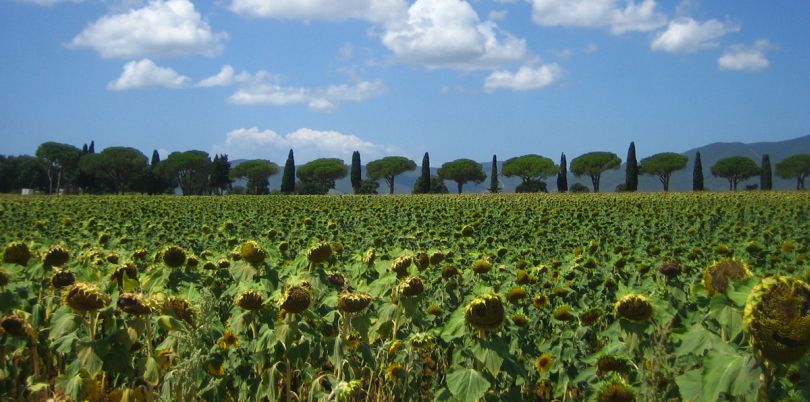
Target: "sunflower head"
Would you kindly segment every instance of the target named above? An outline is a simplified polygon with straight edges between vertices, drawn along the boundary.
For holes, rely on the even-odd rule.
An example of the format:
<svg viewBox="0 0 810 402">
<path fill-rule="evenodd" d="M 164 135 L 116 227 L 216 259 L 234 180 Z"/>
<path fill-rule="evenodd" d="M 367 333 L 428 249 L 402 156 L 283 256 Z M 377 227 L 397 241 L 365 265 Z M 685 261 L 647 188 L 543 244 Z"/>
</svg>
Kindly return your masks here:
<svg viewBox="0 0 810 402">
<path fill-rule="evenodd" d="M 332 247 L 329 243 L 325 242 L 321 242 L 309 248 L 307 252 L 307 259 L 311 264 L 316 265 L 325 262 L 329 260 L 333 253 Z"/>
<path fill-rule="evenodd" d="M 132 263 L 128 263 L 120 266 L 115 269 L 111 275 L 111 279 L 116 282 L 119 286 L 123 286 L 124 279 L 137 279 L 138 275 L 138 270 L 136 266 Z"/>
<path fill-rule="evenodd" d="M 725 259 L 717 262 L 705 269 L 703 276 L 703 284 L 710 297 L 716 293 L 721 293 L 725 292 L 731 280 L 740 280 L 748 278 L 753 275 L 745 263 L 741 261 L 730 259 Z"/>
<path fill-rule="evenodd" d="M 52 275 L 51 282 L 55 289 L 60 289 L 69 286 L 75 283 L 76 279 L 74 274 L 69 270 L 58 270 Z"/>
<path fill-rule="evenodd" d="M 516 272 L 516 280 L 517 284 L 527 284 L 531 282 L 531 278 L 529 274 L 526 270 L 522 269 L 518 269 Z"/>
<path fill-rule="evenodd" d="M 486 273 L 490 271 L 491 267 L 491 266 L 490 262 L 486 259 L 478 259 L 473 265 L 473 272 L 481 274 Z"/>
<path fill-rule="evenodd" d="M 667 261 L 662 264 L 659 268 L 659 272 L 667 278 L 674 278 L 681 274 L 682 270 L 681 265 L 677 261 L 671 260 L 672 261 Z"/>
<path fill-rule="evenodd" d="M 525 314 L 521 313 L 517 313 L 513 315 L 512 315 L 511 319 L 515 326 L 522 328 L 528 325 L 528 318 Z"/>
<path fill-rule="evenodd" d="M 410 297 L 419 295 L 423 293 L 424 289 L 424 285 L 420 277 L 415 276 L 411 276 L 401 281 L 398 287 L 399 293 L 403 296 Z"/>
<path fill-rule="evenodd" d="M 642 295 L 636 294 L 630 294 L 623 297 L 615 303 L 614 309 L 617 316 L 632 320 L 630 321 L 643 322 L 649 320 L 652 316 L 654 311 L 653 306 L 649 299 Z"/>
<path fill-rule="evenodd" d="M 21 266 L 25 266 L 31 258 L 32 256 L 27 244 L 21 241 L 15 241 L 6 245 L 3 251 L 2 260 L 5 263 L 12 264 L 16 264 Z"/>
<path fill-rule="evenodd" d="M 442 311 L 440 306 L 436 305 L 430 305 L 427 310 L 428 314 L 435 316 L 440 316 Z"/>
<path fill-rule="evenodd" d="M 0 269 L 0 288 L 3 288 L 8 285 L 9 281 L 10 281 L 10 277 L 6 271 L 2 269 Z"/>
<path fill-rule="evenodd" d="M 430 264 L 433 265 L 437 265 L 442 262 L 445 258 L 445 257 L 444 253 L 437 251 L 430 254 Z"/>
<path fill-rule="evenodd" d="M 142 294 L 128 293 L 122 293 L 119 297 L 117 303 L 117 307 L 121 310 L 131 315 L 139 316 L 151 313 L 152 309 L 150 308 L 148 300 Z"/>
<path fill-rule="evenodd" d="M 180 267 L 184 265 L 186 261 L 186 251 L 182 248 L 178 246 L 170 246 L 165 249 L 161 252 L 163 262 L 167 266 L 171 268 L 176 268 Z"/>
<path fill-rule="evenodd" d="M 430 264 L 430 258 L 428 254 L 424 252 L 420 252 L 416 254 L 414 259 L 414 263 L 419 270 L 423 270 L 427 268 Z"/>
<path fill-rule="evenodd" d="M 635 394 L 627 383 L 619 377 L 615 376 L 609 380 L 604 382 L 599 389 L 596 395 L 596 400 L 599 402 L 630 402 L 635 400 Z"/>
<path fill-rule="evenodd" d="M 186 299 L 172 296 L 166 300 L 163 306 L 163 311 L 173 313 L 178 318 L 193 326 L 195 322 L 195 316 L 196 314 L 193 308 Z"/>
<path fill-rule="evenodd" d="M 596 307 L 590 309 L 581 315 L 580 318 L 582 325 L 586 326 L 590 326 L 596 323 L 602 316 L 603 312 L 600 308 Z"/>
<path fill-rule="evenodd" d="M 230 349 L 232 347 L 235 349 L 239 347 L 239 340 L 235 333 L 231 329 L 226 329 L 223 334 L 222 338 L 218 342 L 219 347 L 226 350 Z"/>
<path fill-rule="evenodd" d="M 465 318 L 466 322 L 475 328 L 482 331 L 490 331 L 498 328 L 504 320 L 505 311 L 501 298 L 496 294 L 493 293 L 477 297 L 470 302 L 465 308 Z"/>
<path fill-rule="evenodd" d="M 371 265 L 375 262 L 376 258 L 376 251 L 373 247 L 369 247 L 363 255 L 362 260 L 363 263 L 367 265 Z"/>
<path fill-rule="evenodd" d="M 405 371 L 403 365 L 399 363 L 392 363 L 387 366 L 386 372 L 387 378 L 392 381 L 396 381 L 405 376 Z"/>
<path fill-rule="evenodd" d="M 363 293 L 358 293 L 342 292 L 338 297 L 338 309 L 343 312 L 348 313 L 357 313 L 362 311 L 372 302 L 373 298 L 371 295 Z"/>
<path fill-rule="evenodd" d="M 59 267 L 66 263 L 69 259 L 70 255 L 67 249 L 60 245 L 53 245 L 43 253 L 42 258 L 42 262 L 45 267 Z"/>
<path fill-rule="evenodd" d="M 239 250 L 241 258 L 245 261 L 252 265 L 262 264 L 267 256 L 266 252 L 257 242 L 253 240 L 249 240 L 241 244 Z"/>
<path fill-rule="evenodd" d="M 442 270 L 442 278 L 447 279 L 457 275 L 461 275 L 459 270 L 455 265 L 451 264 L 445 266 Z"/>
<path fill-rule="evenodd" d="M 303 284 L 301 285 L 295 285 L 288 287 L 280 303 L 280 307 L 289 313 L 295 314 L 299 314 L 305 311 L 310 306 L 312 299 L 311 290 L 308 284 Z"/>
<path fill-rule="evenodd" d="M 408 275 L 408 269 L 413 262 L 414 259 L 412 255 L 406 254 L 395 258 L 391 263 L 391 271 L 395 272 L 398 277 L 404 277 Z"/>
<path fill-rule="evenodd" d="M 552 314 L 554 318 L 559 321 L 575 321 L 576 319 L 572 312 L 572 308 L 568 305 L 563 305 L 554 309 Z"/>
<path fill-rule="evenodd" d="M 763 279 L 750 293 L 744 310 L 744 323 L 752 338 L 754 346 L 761 351 L 767 359 L 782 363 L 791 363 L 801 359 L 810 348 L 810 285 L 796 278 L 784 276 L 775 276 Z"/>
<path fill-rule="evenodd" d="M 544 307 L 549 304 L 549 300 L 548 296 L 544 295 L 538 295 L 534 297 L 533 296 L 532 303 L 534 307 L 539 309 Z"/>
<path fill-rule="evenodd" d="M 80 313 L 96 311 L 100 309 L 109 303 L 109 297 L 96 286 L 91 284 L 83 283 L 75 283 L 63 293 L 63 303 Z"/>
<path fill-rule="evenodd" d="M 543 353 L 537 360 L 535 364 L 535 368 L 536 368 L 538 372 L 544 373 L 549 371 L 553 363 L 554 357 L 549 353 Z"/>
<path fill-rule="evenodd" d="M 601 375 L 612 372 L 624 373 L 629 370 L 629 364 L 625 359 L 609 355 L 607 355 L 599 358 L 597 362 L 597 374 Z"/>
<path fill-rule="evenodd" d="M 516 303 L 525 298 L 526 294 L 525 290 L 521 287 L 515 287 L 510 289 L 507 293 L 506 297 L 508 301 L 512 303 Z"/>
<path fill-rule="evenodd" d="M 246 290 L 237 295 L 236 300 L 236 304 L 241 308 L 245 310 L 254 311 L 259 310 L 263 307 L 264 299 L 262 295 L 259 291 L 255 290 Z"/>
<path fill-rule="evenodd" d="M 25 319 L 16 315 L 9 315 L 4 317 L 0 321 L 0 326 L 2 329 L 3 333 L 7 334 L 13 337 L 22 338 L 27 338 L 33 335 L 33 328 L 27 323 Z"/>
</svg>

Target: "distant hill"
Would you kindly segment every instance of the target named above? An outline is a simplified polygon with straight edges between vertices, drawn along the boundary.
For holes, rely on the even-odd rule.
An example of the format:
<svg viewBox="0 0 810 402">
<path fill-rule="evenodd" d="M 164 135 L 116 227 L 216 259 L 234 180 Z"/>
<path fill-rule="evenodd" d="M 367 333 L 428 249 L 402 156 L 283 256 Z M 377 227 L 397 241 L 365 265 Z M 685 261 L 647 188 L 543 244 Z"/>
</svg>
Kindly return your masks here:
<svg viewBox="0 0 810 402">
<path fill-rule="evenodd" d="M 788 156 L 799 153 L 810 154 L 810 134 L 794 139 L 775 142 L 741 143 L 715 143 L 688 150 L 680 153 L 689 157 L 687 168 L 672 175 L 670 186 L 670 191 L 690 191 L 692 187 L 692 175 L 694 159 L 697 152 L 701 152 L 705 186 L 709 189 L 717 191 L 728 190 L 728 183 L 725 179 L 712 177 L 710 169 L 712 165 L 720 159 L 731 156 L 744 156 L 752 158 L 759 165 L 763 154 L 769 154 L 774 172 L 773 181 L 773 188 L 786 190 L 795 188 L 795 180 L 784 180 L 775 175 L 775 164 Z M 625 169 L 624 163 L 620 169 L 606 172 L 602 175 L 600 187 L 602 192 L 613 192 L 618 185 L 624 183 Z M 416 180 L 421 173 L 420 166 L 416 170 L 397 176 L 395 183 L 395 194 L 410 194 Z M 464 187 L 464 193 L 478 193 L 488 191 L 492 162 L 483 162 L 482 164 L 487 174 L 487 180 L 479 184 L 468 183 Z M 662 187 L 658 179 L 651 176 L 639 176 L 639 191 L 661 191 Z M 520 179 L 501 177 L 500 182 L 503 192 L 513 192 Z M 350 178 L 345 178 L 336 182 L 335 193 L 352 193 Z M 579 182 L 591 187 L 590 179 L 586 177 L 577 178 L 569 173 L 568 181 L 569 185 Z M 270 178 L 270 188 L 276 190 L 280 187 L 281 173 Z M 547 181 L 549 191 L 556 192 L 556 177 L 551 177 Z M 382 180 L 378 191 L 383 194 L 388 192 L 387 185 Z M 747 184 L 760 184 L 757 177 L 741 184 L 742 189 Z M 445 183 L 451 192 L 455 192 L 455 183 L 449 181 Z M 437 167 L 431 167 L 432 175 L 437 175 Z M 243 160 L 233 160 L 232 167 L 237 165 Z M 362 166 L 362 173 L 365 178 L 365 166 Z M 498 162 L 500 172 L 503 162 Z M 574 156 L 569 155 L 569 163 Z M 623 160 L 627 155 L 619 155 Z"/>
</svg>

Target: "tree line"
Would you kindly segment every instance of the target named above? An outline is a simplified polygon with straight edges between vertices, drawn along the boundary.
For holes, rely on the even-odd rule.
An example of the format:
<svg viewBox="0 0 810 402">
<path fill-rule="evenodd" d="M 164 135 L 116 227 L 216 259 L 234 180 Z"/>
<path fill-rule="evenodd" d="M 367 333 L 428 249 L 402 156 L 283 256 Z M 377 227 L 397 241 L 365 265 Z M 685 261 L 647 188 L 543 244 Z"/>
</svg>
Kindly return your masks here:
<svg viewBox="0 0 810 402">
<path fill-rule="evenodd" d="M 211 156 L 204 151 L 194 150 L 172 153 L 163 161 L 156 149 L 149 159 L 137 149 L 126 147 L 109 147 L 97 153 L 93 140 L 80 149 L 72 145 L 46 141 L 37 148 L 35 155 L 0 156 L 0 192 L 17 192 L 26 187 L 45 193 L 118 194 L 130 192 L 149 194 L 173 194 L 179 188 L 183 195 L 270 194 L 269 177 L 282 172 L 280 194 L 325 194 L 335 187 L 335 182 L 349 175 L 354 194 L 378 194 L 380 180 L 387 184 L 389 194 L 394 194 L 396 177 L 417 167 L 414 161 L 402 156 L 390 156 L 369 162 L 366 167 L 366 178 L 362 177 L 360 153 L 355 150 L 349 167 L 339 158 L 320 158 L 296 168 L 293 149 L 289 151 L 283 170 L 273 162 L 261 159 L 247 160 L 233 167 L 226 154 Z M 548 192 L 547 179 L 556 176 L 557 192 L 600 192 L 601 175 L 606 171 L 619 169 L 623 160 L 612 152 L 588 152 L 568 162 L 563 152 L 558 165 L 549 158 L 534 154 L 523 155 L 506 160 L 499 171 L 497 156 L 493 154 L 489 192 L 496 193 L 502 191 L 498 177 L 515 177 L 521 180 L 515 192 Z M 456 192 L 461 193 L 466 183 L 480 184 L 488 178 L 482 165 L 470 159 L 459 159 L 442 164 L 435 176 L 431 174 L 429 155 L 426 151 L 421 164 L 421 173 L 413 187 L 414 194 L 449 193 L 444 181 L 456 182 Z M 639 174 L 658 177 L 664 191 L 668 191 L 672 174 L 686 168 L 689 157 L 671 152 L 658 153 L 637 162 L 635 144 L 630 142 L 625 169 L 625 182 L 617 187 L 617 191 L 637 191 Z M 763 155 L 760 165 L 748 157 L 734 156 L 719 160 L 710 169 L 711 175 L 728 179 L 729 190 L 736 191 L 739 184 L 755 177 L 761 178 L 759 184 L 746 187 L 772 190 L 772 171 L 769 155 Z M 775 164 L 775 174 L 786 179 L 796 179 L 796 189 L 804 189 L 804 181 L 810 172 L 810 154 L 795 154 Z M 693 191 L 704 191 L 702 157 L 698 151 L 693 166 Z M 579 183 L 568 186 L 568 171 L 575 176 L 590 179 L 591 189 Z M 237 179 L 246 183 L 243 187 L 233 185 Z"/>
</svg>

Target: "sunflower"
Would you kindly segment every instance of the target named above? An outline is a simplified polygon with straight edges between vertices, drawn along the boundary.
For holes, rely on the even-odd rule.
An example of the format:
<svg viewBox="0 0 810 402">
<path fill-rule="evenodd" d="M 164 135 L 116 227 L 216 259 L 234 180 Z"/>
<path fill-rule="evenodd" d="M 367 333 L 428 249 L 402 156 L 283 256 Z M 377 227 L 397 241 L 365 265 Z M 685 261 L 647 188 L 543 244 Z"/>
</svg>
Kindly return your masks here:
<svg viewBox="0 0 810 402">
<path fill-rule="evenodd" d="M 386 374 L 389 380 L 395 381 L 403 377 L 404 377 L 405 373 L 403 365 L 399 363 L 392 363 L 388 365 L 386 370 Z"/>
<path fill-rule="evenodd" d="M 552 365 L 554 360 L 553 356 L 549 353 L 545 353 L 536 360 L 535 367 L 538 372 L 544 373 L 549 371 Z"/>
<path fill-rule="evenodd" d="M 117 307 L 128 314 L 137 316 L 146 315 L 152 312 L 152 310 L 149 305 L 150 304 L 143 295 L 132 293 L 122 293 L 119 297 L 117 303 Z"/>
<path fill-rule="evenodd" d="M 7 334 L 13 337 L 22 338 L 26 338 L 33 335 L 33 330 L 29 324 L 25 320 L 25 319 L 16 315 L 4 316 L 0 322 L 0 326 L 5 334 Z"/>
<path fill-rule="evenodd" d="M 570 305 L 563 305 L 554 309 L 552 314 L 554 318 L 559 321 L 573 321 L 577 318 L 572 314 Z"/>
<path fill-rule="evenodd" d="M 70 255 L 67 249 L 62 246 L 58 245 L 51 245 L 42 256 L 42 260 L 43 266 L 48 267 L 59 267 L 65 264 L 69 259 Z"/>
<path fill-rule="evenodd" d="M 422 294 L 424 291 L 424 286 L 423 282 L 420 277 L 412 276 L 405 279 L 399 284 L 398 288 L 401 295 L 408 297 L 416 296 Z"/>
<path fill-rule="evenodd" d="M 305 311 L 310 306 L 312 298 L 309 284 L 305 283 L 306 284 L 290 286 L 286 291 L 280 303 L 280 307 L 289 313 L 294 314 L 299 314 Z"/>
<path fill-rule="evenodd" d="M 165 265 L 171 268 L 176 268 L 180 267 L 184 265 L 186 261 L 186 251 L 182 248 L 178 246 L 170 246 L 163 250 L 162 255 L 162 260 Z"/>
<path fill-rule="evenodd" d="M 532 299 L 532 303 L 534 307 L 539 309 L 544 307 L 549 304 L 549 300 L 548 296 L 542 295 L 537 295 Z"/>
<path fill-rule="evenodd" d="M 514 287 L 507 292 L 506 299 L 512 303 L 516 303 L 525 298 L 526 294 L 525 290 L 521 287 Z"/>
<path fill-rule="evenodd" d="M 59 289 L 69 286 L 73 285 L 76 281 L 75 276 L 70 270 L 58 270 L 53 274 L 51 278 L 51 282 L 54 288 Z"/>
<path fill-rule="evenodd" d="M 490 271 L 491 267 L 491 266 L 490 262 L 486 259 L 478 259 L 473 265 L 473 272 L 481 274 L 486 273 Z"/>
<path fill-rule="evenodd" d="M 409 254 L 405 254 L 394 259 L 391 264 L 390 270 L 396 273 L 398 277 L 403 277 L 407 275 L 409 266 L 413 263 L 413 256 Z"/>
<path fill-rule="evenodd" d="M 521 313 L 517 313 L 513 315 L 512 315 L 511 319 L 515 326 L 522 328 L 528 325 L 528 318 L 525 314 Z"/>
<path fill-rule="evenodd" d="M 15 264 L 22 266 L 27 265 L 32 256 L 27 244 L 21 241 L 15 241 L 7 244 L 3 251 L 2 260 L 4 263 Z"/>
<path fill-rule="evenodd" d="M 741 261 L 730 259 L 726 259 L 717 262 L 705 269 L 703 276 L 703 285 L 706 289 L 710 297 L 718 292 L 722 293 L 726 291 L 730 280 L 740 280 L 748 278 L 753 275 L 745 263 Z"/>
<path fill-rule="evenodd" d="M 662 264 L 659 268 L 659 272 L 663 275 L 668 278 L 672 278 L 676 277 L 682 273 L 682 269 L 680 265 L 677 261 L 671 260 L 673 261 L 667 261 Z"/>
<path fill-rule="evenodd" d="M 371 295 L 364 293 L 359 293 L 341 292 L 338 297 L 338 309 L 343 312 L 348 313 L 357 313 L 362 311 L 373 301 L 373 297 Z"/>
<path fill-rule="evenodd" d="M 332 255 L 333 251 L 330 244 L 325 242 L 321 242 L 309 248 L 307 252 L 307 258 L 309 262 L 315 265 L 328 261 Z"/>
<path fill-rule="evenodd" d="M 63 302 L 78 312 L 90 312 L 98 310 L 105 306 L 109 301 L 109 297 L 96 286 L 91 284 L 83 283 L 74 283 L 63 295 Z"/>
<path fill-rule="evenodd" d="M 488 331 L 493 330 L 499 327 L 503 321 L 505 312 L 502 301 L 497 294 L 492 293 L 486 295 L 480 296 L 472 300 L 465 308 L 465 319 L 468 324 L 482 331 Z"/>
<path fill-rule="evenodd" d="M 195 321 L 195 311 L 187 300 L 179 297 L 174 297 L 172 296 L 167 299 L 163 306 L 164 312 L 168 312 L 172 313 L 180 319 L 193 326 Z"/>
<path fill-rule="evenodd" d="M 599 402 L 629 402 L 635 400 L 635 396 L 631 388 L 619 377 L 615 377 L 610 380 L 603 383 L 596 395 L 596 400 Z"/>
<path fill-rule="evenodd" d="M 242 259 L 252 265 L 256 265 L 260 264 L 264 261 L 267 256 L 266 252 L 256 241 L 250 240 L 241 244 L 239 251 Z"/>
<path fill-rule="evenodd" d="M 753 344 L 767 359 L 782 363 L 791 363 L 801 359 L 810 348 L 810 285 L 796 278 L 783 276 L 775 276 L 763 279 L 750 293 L 744 310 L 744 323 L 748 331 L 752 336 Z"/>
<path fill-rule="evenodd" d="M 227 350 L 231 348 L 237 349 L 239 346 L 239 340 L 232 330 L 228 329 L 227 328 L 218 342 L 219 347 L 222 349 Z"/>
<path fill-rule="evenodd" d="M 649 320 L 652 316 L 654 310 L 651 302 L 645 296 L 636 294 L 630 294 L 623 297 L 615 303 L 615 315 L 634 321 L 641 322 Z"/>
<path fill-rule="evenodd" d="M 428 314 L 435 316 L 440 316 L 442 311 L 440 306 L 436 305 L 430 305 L 427 310 Z"/>
<path fill-rule="evenodd" d="M 236 303 L 240 308 L 251 311 L 259 310 L 263 307 L 264 299 L 260 292 L 253 290 L 247 290 L 242 292 L 238 295 L 236 299 Z"/>
</svg>

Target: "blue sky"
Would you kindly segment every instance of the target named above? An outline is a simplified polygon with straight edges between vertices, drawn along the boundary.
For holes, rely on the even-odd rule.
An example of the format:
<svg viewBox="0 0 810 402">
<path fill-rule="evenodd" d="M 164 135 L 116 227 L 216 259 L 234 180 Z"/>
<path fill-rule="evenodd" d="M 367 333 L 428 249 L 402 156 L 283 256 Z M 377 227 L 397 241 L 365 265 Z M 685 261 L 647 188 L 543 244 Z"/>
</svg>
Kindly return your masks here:
<svg viewBox="0 0 810 402">
<path fill-rule="evenodd" d="M 488 161 L 495 152 L 501 160 L 531 152 L 557 159 L 562 151 L 570 159 L 587 151 L 610 150 L 624 157 L 629 141 L 636 141 L 639 158 L 663 151 L 681 151 L 716 141 L 777 141 L 810 133 L 810 2 L 794 0 L 761 1 L 749 0 L 676 1 L 650 0 L 229 0 L 193 2 L 186 0 L 0 0 L 0 132 L 4 138 L 0 154 L 33 153 L 39 143 L 52 140 L 78 145 L 95 140 L 97 150 L 116 145 L 134 146 L 145 153 L 197 149 L 238 158 L 265 158 L 282 164 L 288 149 L 294 147 L 298 163 L 325 156 L 350 160 L 352 150 L 359 149 L 365 161 L 391 154 L 407 155 L 418 162 L 426 150 L 435 164 L 462 157 Z"/>
</svg>

